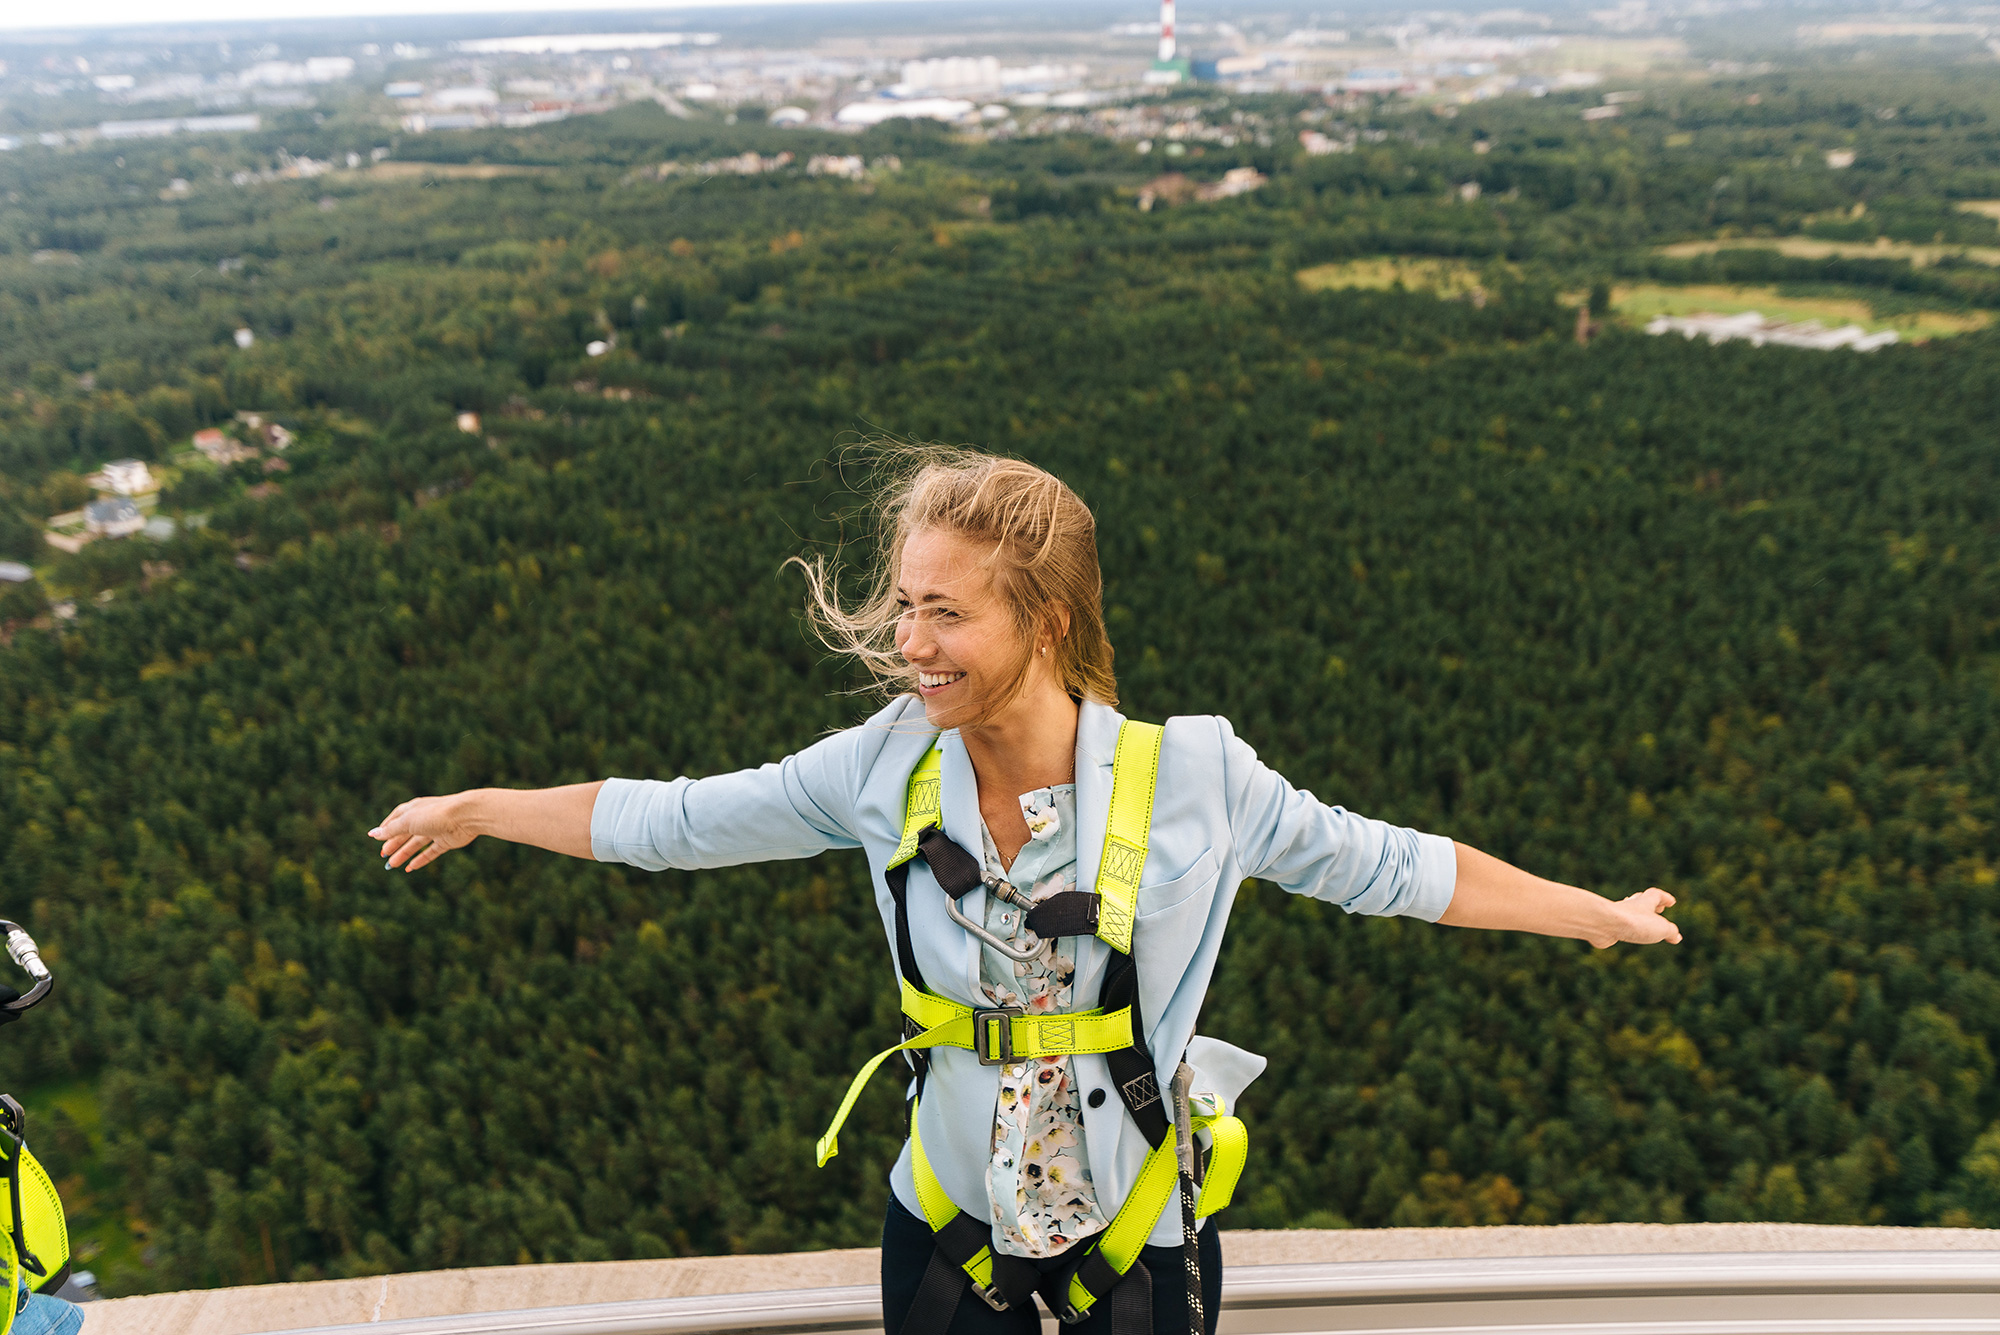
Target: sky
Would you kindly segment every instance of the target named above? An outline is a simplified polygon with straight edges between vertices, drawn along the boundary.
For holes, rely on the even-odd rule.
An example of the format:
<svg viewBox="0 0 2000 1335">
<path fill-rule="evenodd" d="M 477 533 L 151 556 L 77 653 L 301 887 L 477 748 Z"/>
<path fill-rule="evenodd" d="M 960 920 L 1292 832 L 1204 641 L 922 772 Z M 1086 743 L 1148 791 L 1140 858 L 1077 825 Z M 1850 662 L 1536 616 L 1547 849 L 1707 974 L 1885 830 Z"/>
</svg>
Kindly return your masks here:
<svg viewBox="0 0 2000 1335">
<path fill-rule="evenodd" d="M 33 5 L 21 0 L 0 0 L 0 31 L 130 25 L 153 25 L 208 21 L 276 20 L 371 16 L 414 17 L 439 14 L 554 13 L 604 14 L 611 11 L 631 12 L 753 7 L 781 3 L 847 3 L 851 0 L 415 0 L 400 5 L 393 0 L 67 0 L 57 8 Z M 910 3 L 939 4 L 943 0 L 906 0 Z"/>
</svg>

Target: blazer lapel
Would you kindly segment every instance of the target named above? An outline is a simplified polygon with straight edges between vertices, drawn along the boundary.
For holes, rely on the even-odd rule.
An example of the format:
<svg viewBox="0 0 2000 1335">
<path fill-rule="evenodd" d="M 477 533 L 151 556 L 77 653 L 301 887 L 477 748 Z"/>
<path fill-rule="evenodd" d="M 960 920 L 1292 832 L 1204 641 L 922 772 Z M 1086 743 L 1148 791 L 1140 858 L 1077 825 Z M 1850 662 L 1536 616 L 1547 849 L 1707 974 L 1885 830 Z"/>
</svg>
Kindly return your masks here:
<svg viewBox="0 0 2000 1335">
<path fill-rule="evenodd" d="M 943 733 L 940 803 L 945 833 L 964 850 L 983 862 L 984 842 L 976 775 L 958 730 Z M 980 945 L 976 937 L 948 922 L 944 924 L 963 939 L 962 967 L 967 999 L 976 1002 L 980 995 Z M 970 891 L 957 902 L 960 913 L 975 922 L 985 922 L 987 892 L 982 887 Z"/>
<path fill-rule="evenodd" d="M 1093 891 L 1105 842 L 1117 737 L 1122 718 L 1115 709 L 1086 700 L 1080 708 L 1076 759 L 1077 819 L 1077 890 Z M 1110 948 L 1092 936 L 1076 940 L 1074 1002 L 1081 1006 L 1094 1005 L 1101 989 L 1103 973 L 1110 961 Z"/>
<path fill-rule="evenodd" d="M 1079 829 L 1077 833 L 1077 890 L 1094 890 L 1105 841 L 1117 737 L 1124 717 L 1111 707 L 1087 699 L 1080 707 L 1075 764 Z"/>
</svg>

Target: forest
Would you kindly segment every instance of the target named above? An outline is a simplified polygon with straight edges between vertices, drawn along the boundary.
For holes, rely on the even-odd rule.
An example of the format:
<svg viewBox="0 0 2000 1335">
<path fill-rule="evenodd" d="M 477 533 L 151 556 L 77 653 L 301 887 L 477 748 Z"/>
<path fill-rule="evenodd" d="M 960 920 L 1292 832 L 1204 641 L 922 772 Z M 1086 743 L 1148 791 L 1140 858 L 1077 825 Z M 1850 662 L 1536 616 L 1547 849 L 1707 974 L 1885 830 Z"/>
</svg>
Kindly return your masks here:
<svg viewBox="0 0 2000 1335">
<path fill-rule="evenodd" d="M 1675 83 L 1605 122 L 1568 94 L 1431 111 L 1178 92 L 1195 113 L 1355 133 L 1353 151 L 1311 156 L 1288 137 L 1179 160 L 1200 181 L 1252 165 L 1270 181 L 1241 198 L 1139 210 L 1134 197 L 1162 166 L 1104 137 L 975 143 L 908 121 L 845 137 L 631 107 L 551 126 L 402 138 L 380 168 L 266 180 L 278 158 L 366 156 L 380 126 L 277 116 L 261 134 L 0 155 L 0 556 L 34 563 L 34 579 L 0 586 L 0 912 L 30 926 L 60 977 L 54 999 L 0 1036 L 0 1071 L 67 1196 L 83 1263 L 114 1293 L 458 1266 L 871 1245 L 904 1121 L 891 1080 L 875 1082 L 825 1171 L 810 1149 L 852 1070 L 897 1028 L 888 954 L 859 857 L 657 876 L 484 841 L 413 877 L 385 872 L 364 832 L 402 798 L 469 787 L 714 773 L 781 757 L 872 707 L 807 632 L 791 554 L 859 552 L 871 440 L 972 442 L 1053 468 L 1095 508 L 1125 712 L 1225 714 L 1271 765 L 1327 802 L 1466 841 L 1541 874 L 1617 895 L 1660 884 L 1679 897 L 1684 946 L 1642 951 L 1352 918 L 1254 883 L 1239 898 L 1203 1029 L 1272 1058 L 1243 1101 L 1253 1154 L 1226 1228 L 1736 1220 L 2000 1226 L 2000 485 L 2000 337 L 1991 328 L 1859 354 L 1650 338 L 1609 313 L 1624 284 L 1766 284 L 1797 295 L 1974 315 L 2000 308 L 2000 268 L 1902 248 L 1999 243 L 2000 118 L 1991 79 L 1862 71 Z M 91 498 L 90 472 L 127 456 L 158 469 L 175 532 L 51 548 L 42 527 Z M 1451 257 L 1482 276 L 1472 295 L 1301 285 L 1303 267 L 1375 256 Z M 861 154 L 866 178 L 657 172 L 746 151 Z M 288 426 L 289 448 L 218 465 L 189 442 L 250 412 Z M 1787 253 L 1786 238 L 1865 241 L 1876 255 Z M 1604 318 L 1580 344 L 1576 304 Z"/>
</svg>

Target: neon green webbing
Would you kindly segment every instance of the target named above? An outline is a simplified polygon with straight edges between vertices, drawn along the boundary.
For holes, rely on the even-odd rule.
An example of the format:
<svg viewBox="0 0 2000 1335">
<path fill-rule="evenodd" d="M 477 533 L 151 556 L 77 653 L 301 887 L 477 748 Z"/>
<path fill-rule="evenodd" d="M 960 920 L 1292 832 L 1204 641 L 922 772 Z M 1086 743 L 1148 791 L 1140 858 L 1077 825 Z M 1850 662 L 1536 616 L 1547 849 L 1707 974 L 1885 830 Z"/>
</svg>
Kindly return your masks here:
<svg viewBox="0 0 2000 1335">
<path fill-rule="evenodd" d="M 937 1047 L 974 1048 L 976 1037 L 992 1056 L 1008 1050 L 996 1046 L 997 1034 L 974 1035 L 974 1008 L 919 991 L 902 979 L 903 1012 L 923 1029 L 917 1036 L 875 1054 L 854 1077 L 828 1129 L 817 1144 L 818 1165 L 822 1166 L 838 1153 L 837 1136 L 867 1082 L 890 1056 L 898 1052 Z M 1112 1052 L 1133 1044 L 1130 1007 L 1111 1013 L 1096 1011 L 1075 1014 L 1010 1017 L 1012 1056 L 1023 1061 L 1043 1056 Z M 997 1025 L 1002 1017 L 989 1017 L 989 1026 Z"/>
<path fill-rule="evenodd" d="M 944 1230 L 960 1211 L 946 1192 L 932 1168 L 917 1128 L 917 1119 L 913 1108 L 911 1126 L 912 1166 L 919 1202 L 928 1223 L 934 1233 Z M 983 1247 L 961 1267 L 978 1284 L 985 1286 L 991 1283 L 993 1263 L 990 1247 Z"/>
<path fill-rule="evenodd" d="M 891 869 L 909 861 L 916 853 L 919 836 L 924 828 L 934 822 L 941 824 L 941 747 L 934 744 L 925 754 L 911 774 L 907 786 L 904 824 L 898 848 L 885 867 Z"/>
<path fill-rule="evenodd" d="M 1010 1018 L 1011 1048 L 999 1047 L 995 1030 L 1001 1018 L 989 1014 L 986 1020 L 987 1032 L 974 1035 L 974 1007 L 921 991 L 902 979 L 902 1011 L 918 1028 L 939 1034 L 933 1046 L 949 1046 L 975 1050 L 988 1059 L 996 1059 L 1010 1051 L 1015 1059 L 1026 1060 L 1041 1056 L 1112 1052 L 1133 1045 L 1130 1007 L 1107 1013 L 1096 1009 L 1083 1012 L 1014 1016 Z"/>
<path fill-rule="evenodd" d="M 1195 1118 L 1192 1125 L 1197 1132 L 1205 1129 L 1211 1132 L 1212 1142 L 1207 1171 L 1197 1201 L 1197 1218 L 1206 1217 L 1227 1207 L 1230 1203 L 1247 1161 L 1248 1145 L 1247 1127 L 1240 1118 L 1225 1115 L 1208 1118 Z"/>
<path fill-rule="evenodd" d="M 823 1166 L 838 1154 L 837 1136 L 867 1082 L 888 1058 L 898 1052 L 935 1046 L 939 1043 L 939 1030 L 932 1029 L 919 1034 L 913 1038 L 877 1053 L 861 1069 L 853 1079 L 828 1129 L 816 1144 L 817 1166 Z"/>
<path fill-rule="evenodd" d="M 1150 1152 L 1128 1198 L 1098 1241 L 1099 1254 L 1121 1275 L 1130 1270 L 1162 1212 L 1172 1200 L 1179 1179 L 1174 1141 L 1170 1138 Z M 1194 1119 L 1195 1131 L 1209 1131 L 1213 1138 L 1206 1177 L 1197 1200 L 1196 1217 L 1206 1217 L 1228 1206 L 1247 1160 L 1247 1135 L 1243 1123 L 1233 1116 L 1220 1115 Z M 936 1176 L 912 1120 L 912 1169 L 920 1205 L 933 1232 L 941 1231 L 959 1212 Z M 992 1264 L 990 1249 L 983 1249 L 962 1268 L 981 1285 L 990 1283 Z M 1077 1312 L 1087 1311 L 1101 1295 L 1091 1294 L 1078 1280 L 1072 1279 L 1069 1297 Z"/>
<path fill-rule="evenodd" d="M 0 1281 L 5 1283 L 6 1300 L 0 1304 L 0 1335 L 6 1335 L 11 1330 L 16 1315 L 21 1269 L 17 1247 L 10 1227 L 0 1228 Z"/>
<path fill-rule="evenodd" d="M 1100 897 L 1097 937 L 1121 953 L 1130 955 L 1139 884 L 1148 853 L 1149 836 L 1163 730 L 1162 726 L 1128 721 L 1121 725 L 1114 757 L 1113 789 L 1106 829 L 1106 837 L 1095 888 Z"/>
<path fill-rule="evenodd" d="M 1121 1276 L 1129 1271 L 1162 1213 L 1173 1201 L 1179 1177 L 1175 1140 L 1170 1136 L 1150 1152 L 1127 1200 L 1099 1240 L 1099 1253 Z M 1196 1218 L 1206 1217 L 1228 1206 L 1247 1159 L 1247 1132 L 1240 1119 L 1226 1116 L 1195 1118 L 1192 1124 L 1194 1131 L 1209 1130 L 1213 1137 L 1207 1173 L 1197 1198 Z M 1072 1277 L 1069 1293 L 1071 1307 L 1084 1313 L 1103 1295 L 1090 1293 L 1077 1278 Z"/>
</svg>

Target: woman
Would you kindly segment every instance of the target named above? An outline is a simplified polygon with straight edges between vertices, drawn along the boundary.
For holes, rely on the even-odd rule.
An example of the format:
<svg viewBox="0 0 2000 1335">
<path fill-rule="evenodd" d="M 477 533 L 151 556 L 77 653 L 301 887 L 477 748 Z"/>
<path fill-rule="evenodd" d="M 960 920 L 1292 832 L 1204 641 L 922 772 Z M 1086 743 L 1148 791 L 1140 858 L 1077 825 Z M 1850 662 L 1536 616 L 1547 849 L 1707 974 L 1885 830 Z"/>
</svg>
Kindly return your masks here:
<svg viewBox="0 0 2000 1335">
<path fill-rule="evenodd" d="M 904 990 L 917 1097 L 911 1136 L 894 1168 L 881 1256 L 886 1330 L 917 1335 L 1036 1335 L 1033 1293 L 1095 1335 L 1214 1332 L 1221 1280 L 1215 1229 L 1198 1229 L 1192 1126 L 1216 1127 L 1210 1165 L 1224 1161 L 1222 1119 L 1264 1060 L 1193 1032 L 1237 886 L 1251 876 L 1361 912 L 1617 943 L 1679 942 L 1667 892 L 1653 888 L 1618 901 L 1538 878 L 1449 839 L 1366 820 L 1291 788 L 1217 717 L 1177 717 L 1158 730 L 1119 717 L 1091 513 L 1059 479 L 1029 464 L 965 451 L 927 450 L 884 493 L 874 589 L 857 609 L 844 609 L 822 564 L 805 563 L 813 611 L 829 643 L 866 665 L 892 699 L 874 718 L 758 770 L 668 782 L 615 779 L 538 791 L 480 790 L 404 802 L 374 831 L 389 867 L 414 871 L 485 833 L 581 857 L 682 870 L 863 848 Z M 1082 1041 L 1073 1030 L 1123 1025 L 1114 1039 Z"/>
</svg>

